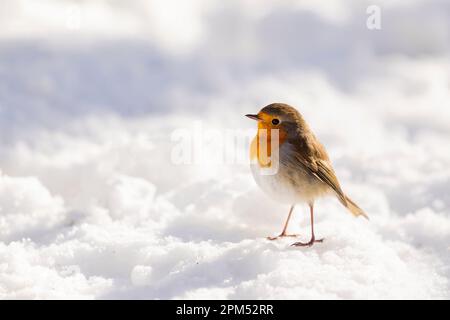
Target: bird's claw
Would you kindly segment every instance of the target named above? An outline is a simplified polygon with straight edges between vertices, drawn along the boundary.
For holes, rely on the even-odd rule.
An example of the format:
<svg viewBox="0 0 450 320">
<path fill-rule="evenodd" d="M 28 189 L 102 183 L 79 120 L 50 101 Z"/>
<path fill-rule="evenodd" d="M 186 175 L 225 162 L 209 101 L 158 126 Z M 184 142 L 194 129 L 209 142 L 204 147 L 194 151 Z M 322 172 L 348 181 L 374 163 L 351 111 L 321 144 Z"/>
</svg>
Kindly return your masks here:
<svg viewBox="0 0 450 320">
<path fill-rule="evenodd" d="M 279 239 L 279 238 L 290 237 L 297 237 L 300 235 L 296 234 L 283 234 L 283 233 L 275 237 L 267 237 L 267 240 L 273 241 Z"/>
<path fill-rule="evenodd" d="M 291 245 L 291 246 L 300 247 L 310 247 L 315 243 L 323 243 L 324 239 L 319 239 L 317 240 L 313 238 L 313 239 L 306 243 L 302 242 L 296 242 L 292 244 Z"/>
</svg>

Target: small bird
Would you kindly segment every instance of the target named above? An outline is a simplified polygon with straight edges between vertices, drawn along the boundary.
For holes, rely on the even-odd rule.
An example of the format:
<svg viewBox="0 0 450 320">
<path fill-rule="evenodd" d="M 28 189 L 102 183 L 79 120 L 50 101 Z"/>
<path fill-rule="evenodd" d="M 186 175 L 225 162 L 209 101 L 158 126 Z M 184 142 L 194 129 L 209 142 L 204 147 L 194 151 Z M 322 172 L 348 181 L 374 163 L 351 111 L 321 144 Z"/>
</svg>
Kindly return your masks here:
<svg viewBox="0 0 450 320">
<path fill-rule="evenodd" d="M 295 108 L 283 103 L 273 103 L 265 107 L 257 114 L 247 114 L 246 116 L 258 122 L 257 136 L 252 141 L 250 149 L 251 167 L 254 178 L 257 183 L 267 194 L 280 202 L 291 205 L 288 215 L 281 234 L 276 237 L 268 237 L 269 241 L 284 237 L 296 237 L 287 233 L 288 224 L 296 204 L 301 203 L 307 203 L 310 209 L 311 229 L 311 237 L 309 242 L 294 242 L 292 246 L 311 246 L 317 242 L 323 242 L 323 239 L 316 239 L 314 232 L 314 203 L 317 198 L 328 195 L 333 195 L 355 216 L 363 216 L 368 219 L 366 213 L 343 192 L 336 176 L 328 155 L 324 147 L 315 136 L 302 116 Z"/>
</svg>

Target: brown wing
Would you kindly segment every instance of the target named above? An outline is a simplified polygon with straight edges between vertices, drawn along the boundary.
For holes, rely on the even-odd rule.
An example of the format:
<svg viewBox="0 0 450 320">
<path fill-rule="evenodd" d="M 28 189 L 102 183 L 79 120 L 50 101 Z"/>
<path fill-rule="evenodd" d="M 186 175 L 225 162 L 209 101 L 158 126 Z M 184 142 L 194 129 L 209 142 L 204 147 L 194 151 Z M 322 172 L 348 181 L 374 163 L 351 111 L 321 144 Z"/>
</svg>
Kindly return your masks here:
<svg viewBox="0 0 450 320">
<path fill-rule="evenodd" d="M 314 172 L 320 179 L 331 187 L 336 193 L 340 199 L 343 204 L 346 205 L 347 201 L 346 197 L 341 188 L 337 178 L 331 165 L 328 161 L 326 162 L 322 160 L 316 160 L 317 167 L 317 171 Z"/>
<path fill-rule="evenodd" d="M 295 141 L 294 146 L 297 150 L 297 160 L 313 175 L 333 189 L 340 200 L 346 207 L 347 203 L 347 200 L 345 195 L 341 188 L 330 162 L 329 158 L 322 144 L 311 134 L 300 141 Z"/>
</svg>

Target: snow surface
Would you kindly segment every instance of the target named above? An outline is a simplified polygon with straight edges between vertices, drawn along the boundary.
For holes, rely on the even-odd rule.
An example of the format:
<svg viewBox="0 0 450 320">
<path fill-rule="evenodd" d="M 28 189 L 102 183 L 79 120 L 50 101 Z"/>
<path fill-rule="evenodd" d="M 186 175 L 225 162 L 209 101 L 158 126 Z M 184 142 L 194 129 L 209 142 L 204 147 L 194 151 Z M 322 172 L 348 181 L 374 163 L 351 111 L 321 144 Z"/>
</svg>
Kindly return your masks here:
<svg viewBox="0 0 450 320">
<path fill-rule="evenodd" d="M 180 9 L 181 1 L 133 1 L 124 6 L 120 1 L 0 0 L 0 298 L 7 299 L 125 299 L 275 298 L 280 299 L 450 298 L 450 43 L 450 4 L 446 1 L 379 1 L 382 10 L 382 30 L 372 32 L 365 27 L 367 2 L 361 1 L 191 1 Z M 328 149 L 345 190 L 369 213 L 371 220 L 354 219 L 333 199 L 320 200 L 316 207 L 316 232 L 326 242 L 304 249 L 290 247 L 291 239 L 269 242 L 264 237 L 278 233 L 289 209 L 271 201 L 256 187 L 246 163 L 176 165 L 170 160 L 174 146 L 173 131 L 200 123 L 204 129 L 255 129 L 244 116 L 275 100 L 297 105 Z M 310 235 L 307 208 L 298 206 L 290 228 L 304 240 Z M 205 159 L 213 158 L 214 147 L 205 148 Z M 239 153 L 246 154 L 248 146 L 240 146 Z"/>
</svg>

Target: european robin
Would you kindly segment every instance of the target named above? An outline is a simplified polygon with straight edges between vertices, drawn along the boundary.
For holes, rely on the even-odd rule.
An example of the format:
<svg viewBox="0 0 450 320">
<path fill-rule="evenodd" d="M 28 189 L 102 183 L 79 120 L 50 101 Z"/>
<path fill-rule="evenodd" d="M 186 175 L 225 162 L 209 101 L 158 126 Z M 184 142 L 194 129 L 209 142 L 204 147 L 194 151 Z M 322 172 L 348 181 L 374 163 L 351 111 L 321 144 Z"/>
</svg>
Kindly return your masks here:
<svg viewBox="0 0 450 320">
<path fill-rule="evenodd" d="M 274 103 L 265 107 L 257 114 L 249 114 L 245 116 L 258 121 L 257 135 L 252 141 L 250 152 L 252 173 L 258 185 L 270 196 L 281 202 L 291 205 L 290 209 L 281 234 L 276 237 L 267 238 L 273 240 L 283 237 L 290 237 L 297 236 L 287 234 L 288 225 L 296 203 L 307 203 L 310 209 L 311 229 L 311 237 L 309 242 L 294 242 L 292 246 L 311 246 L 316 242 L 322 242 L 323 238 L 316 240 L 314 233 L 314 203 L 317 198 L 329 195 L 335 196 L 345 208 L 355 216 L 363 216 L 368 219 L 368 217 L 363 210 L 344 193 L 336 176 L 328 155 L 324 147 L 315 136 L 302 116 L 295 108 L 283 103 Z"/>
</svg>

